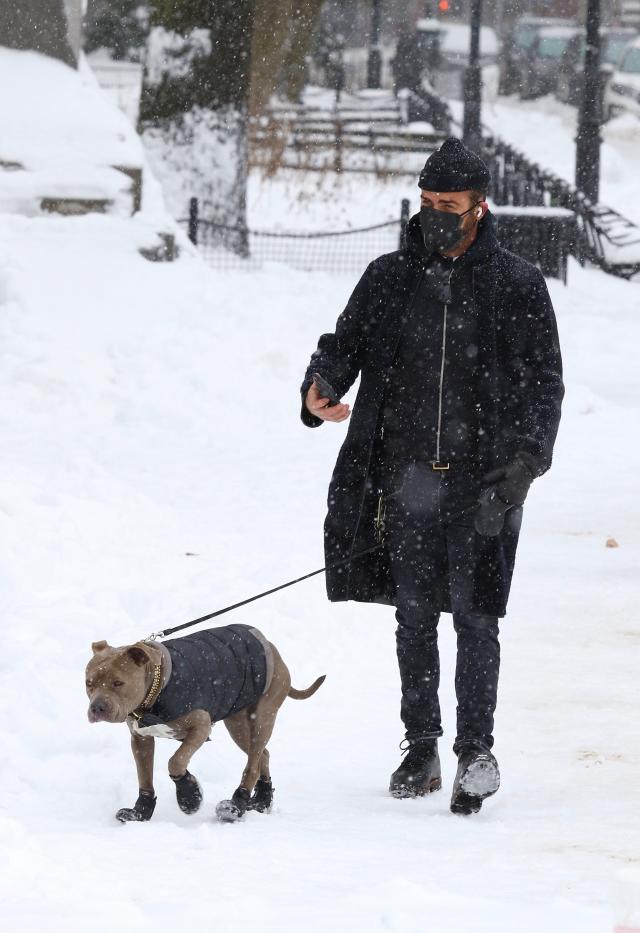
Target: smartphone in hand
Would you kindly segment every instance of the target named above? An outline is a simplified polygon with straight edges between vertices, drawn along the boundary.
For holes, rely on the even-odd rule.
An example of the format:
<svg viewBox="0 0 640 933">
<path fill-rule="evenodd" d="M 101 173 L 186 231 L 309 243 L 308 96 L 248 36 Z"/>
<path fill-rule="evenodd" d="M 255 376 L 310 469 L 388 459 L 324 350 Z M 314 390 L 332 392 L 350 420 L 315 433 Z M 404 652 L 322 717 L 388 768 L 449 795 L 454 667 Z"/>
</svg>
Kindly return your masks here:
<svg viewBox="0 0 640 933">
<path fill-rule="evenodd" d="M 318 373 L 314 373 L 313 376 L 314 384 L 320 393 L 321 397 L 329 399 L 329 407 L 340 403 L 340 399 L 331 385 Z"/>
</svg>

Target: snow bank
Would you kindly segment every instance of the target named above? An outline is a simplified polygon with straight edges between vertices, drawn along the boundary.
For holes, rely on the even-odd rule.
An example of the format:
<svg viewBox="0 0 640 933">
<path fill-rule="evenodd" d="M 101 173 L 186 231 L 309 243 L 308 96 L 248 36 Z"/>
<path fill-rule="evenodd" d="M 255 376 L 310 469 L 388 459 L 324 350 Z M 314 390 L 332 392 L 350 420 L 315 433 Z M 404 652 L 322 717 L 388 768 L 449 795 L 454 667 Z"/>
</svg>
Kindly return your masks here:
<svg viewBox="0 0 640 933">
<path fill-rule="evenodd" d="M 40 203 L 43 197 L 61 198 L 105 199 L 113 202 L 109 211 L 120 216 L 128 216 L 132 210 L 131 179 L 116 167 L 143 169 L 143 212 L 160 220 L 167 220 L 159 190 L 148 174 L 141 144 L 131 124 L 101 89 L 86 62 L 82 61 L 79 71 L 38 53 L 0 49 L 0 86 L 7 89 L 0 97 L 0 211 L 33 215 L 40 213 Z"/>
</svg>

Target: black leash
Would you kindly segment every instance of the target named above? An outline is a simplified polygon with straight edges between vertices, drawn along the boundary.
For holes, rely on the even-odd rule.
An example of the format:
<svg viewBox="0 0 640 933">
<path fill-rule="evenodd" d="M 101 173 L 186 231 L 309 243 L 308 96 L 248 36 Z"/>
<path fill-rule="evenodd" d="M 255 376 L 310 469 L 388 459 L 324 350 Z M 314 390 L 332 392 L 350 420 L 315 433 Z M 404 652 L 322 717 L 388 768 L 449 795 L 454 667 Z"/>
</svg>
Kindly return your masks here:
<svg viewBox="0 0 640 933">
<path fill-rule="evenodd" d="M 341 566 L 359 557 L 377 550 L 383 547 L 383 542 L 354 554 L 347 558 L 333 564 L 324 567 L 239 602 L 196 619 L 153 634 L 149 637 L 153 640 L 166 637 L 176 632 L 214 618 L 281 590 L 303 581 L 321 573 Z"/>
<path fill-rule="evenodd" d="M 285 583 L 224 608 L 174 627 L 153 633 L 147 640 L 155 640 L 166 637 L 174 633 L 212 619 L 291 586 L 324 572 L 334 569 L 360 557 L 378 550 L 384 546 L 384 541 L 351 555 L 344 559 L 316 570 L 293 580 Z M 476 504 L 449 517 L 449 521 L 456 519 L 476 509 Z M 425 530 L 434 526 L 440 522 L 435 522 L 430 525 L 426 526 Z"/>
</svg>

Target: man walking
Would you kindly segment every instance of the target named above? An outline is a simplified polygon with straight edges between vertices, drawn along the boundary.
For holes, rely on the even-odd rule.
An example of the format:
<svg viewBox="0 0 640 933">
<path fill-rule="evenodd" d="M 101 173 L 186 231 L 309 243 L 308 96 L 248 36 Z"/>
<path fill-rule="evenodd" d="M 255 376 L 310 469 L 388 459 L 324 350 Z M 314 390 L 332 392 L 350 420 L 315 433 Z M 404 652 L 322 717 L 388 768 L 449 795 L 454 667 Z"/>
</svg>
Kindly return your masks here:
<svg viewBox="0 0 640 933">
<path fill-rule="evenodd" d="M 321 336 L 302 384 L 302 421 L 312 427 L 349 418 L 349 406 L 338 402 L 360 373 L 361 380 L 352 418 L 330 484 L 325 532 L 326 565 L 345 562 L 327 573 L 328 599 L 386 603 L 396 606 L 398 658 L 402 690 L 401 717 L 405 727 L 404 759 L 391 777 L 390 792 L 395 797 L 419 796 L 441 788 L 437 741 L 441 734 L 437 624 L 441 611 L 451 612 L 457 637 L 456 691 L 458 767 L 451 800 L 452 812 L 471 814 L 499 787 L 499 769 L 492 750 L 500 655 L 498 621 L 506 612 L 524 501 L 532 480 L 549 469 L 564 390 L 555 317 L 544 279 L 538 269 L 500 247 L 485 199 L 490 179 L 485 163 L 453 137 L 429 157 L 420 176 L 421 208 L 408 224 L 403 248 L 371 262 L 338 320 L 335 332 Z"/>
</svg>

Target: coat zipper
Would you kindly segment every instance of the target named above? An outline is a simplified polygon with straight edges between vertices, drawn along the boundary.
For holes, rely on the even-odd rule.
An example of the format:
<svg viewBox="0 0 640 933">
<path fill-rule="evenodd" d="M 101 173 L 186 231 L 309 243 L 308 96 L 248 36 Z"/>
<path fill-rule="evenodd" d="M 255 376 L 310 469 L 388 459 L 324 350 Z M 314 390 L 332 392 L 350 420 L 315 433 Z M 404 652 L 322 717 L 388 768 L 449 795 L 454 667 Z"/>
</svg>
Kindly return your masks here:
<svg viewBox="0 0 640 933">
<path fill-rule="evenodd" d="M 448 314 L 448 304 L 445 302 L 443 306 L 443 328 L 442 349 L 440 375 L 437 430 L 436 441 L 436 463 L 440 463 L 440 442 L 442 422 L 443 389 L 446 352 L 447 318 Z M 448 287 L 451 288 L 451 282 L 453 271 L 453 266 L 448 277 Z"/>
<path fill-rule="evenodd" d="M 375 521 L 374 522 L 375 532 L 378 543 L 383 543 L 385 534 L 385 523 L 386 505 L 381 487 L 378 490 L 378 502 Z M 412 309 L 417 297 L 418 291 L 424 279 L 424 270 L 423 270 L 412 296 L 410 307 Z M 371 457 L 371 453 L 375 444 L 375 436 L 369 448 L 369 456 L 366 472 L 368 476 Z M 353 552 L 354 547 L 359 525 L 359 518 L 353 536 L 350 557 Z M 398 345 L 402 335 L 402 331 L 396 341 L 394 351 L 390 359 L 394 360 Z M 384 424 L 381 424 L 379 437 L 381 442 L 384 440 Z M 362 513 L 362 509 L 364 502 L 364 492 L 360 507 L 359 517 Z M 347 566 L 348 575 L 351 571 L 351 562 Z M 384 392 L 380 403 L 384 401 Z M 349 585 L 349 578 L 348 576 L 347 589 Z"/>
</svg>

